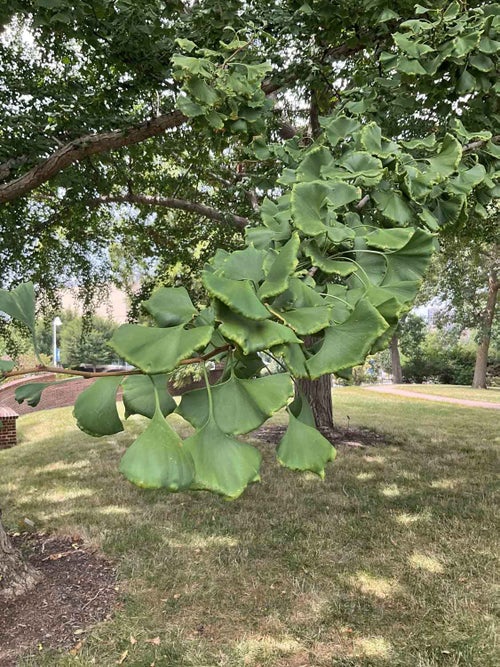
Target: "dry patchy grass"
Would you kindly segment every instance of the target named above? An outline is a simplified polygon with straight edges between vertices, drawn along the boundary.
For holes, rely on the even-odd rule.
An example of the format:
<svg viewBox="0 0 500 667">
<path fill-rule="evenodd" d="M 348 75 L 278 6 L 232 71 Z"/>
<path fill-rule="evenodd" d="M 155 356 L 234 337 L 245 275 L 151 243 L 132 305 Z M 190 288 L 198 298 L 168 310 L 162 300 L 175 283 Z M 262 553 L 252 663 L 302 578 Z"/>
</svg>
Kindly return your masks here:
<svg viewBox="0 0 500 667">
<path fill-rule="evenodd" d="M 189 667 L 493 667 L 496 663 L 494 639 L 494 601 L 492 591 L 497 563 L 494 495 L 498 414 L 486 411 L 410 401 L 349 388 L 334 391 L 337 422 L 374 428 L 389 435 L 386 443 L 375 449 L 344 448 L 322 483 L 315 475 L 298 475 L 277 466 L 271 445 L 258 444 L 264 455 L 262 482 L 252 486 L 234 503 L 204 493 L 172 495 L 143 491 L 124 481 L 116 470 L 120 455 L 143 423 L 132 419 L 124 434 L 94 441 L 76 429 L 66 408 L 20 418 L 21 446 L 1 453 L 0 501 L 9 527 L 27 515 L 40 529 L 82 535 L 116 560 L 121 584 L 121 604 L 111 620 L 91 629 L 76 656 L 43 651 L 23 665 L 51 666 L 114 665 L 127 650 L 124 666 Z M 171 418 L 183 433 L 189 429 L 179 417 Z"/>
</svg>

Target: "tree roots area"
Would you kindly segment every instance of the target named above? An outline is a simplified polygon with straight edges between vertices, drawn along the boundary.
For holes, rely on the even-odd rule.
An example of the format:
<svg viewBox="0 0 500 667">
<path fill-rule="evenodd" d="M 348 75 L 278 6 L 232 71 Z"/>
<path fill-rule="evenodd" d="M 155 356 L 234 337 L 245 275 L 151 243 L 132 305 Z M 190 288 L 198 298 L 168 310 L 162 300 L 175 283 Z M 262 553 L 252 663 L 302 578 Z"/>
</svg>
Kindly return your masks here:
<svg viewBox="0 0 500 667">
<path fill-rule="evenodd" d="M 22 551 L 24 557 L 42 574 L 41 581 L 28 593 L 0 605 L 0 667 L 14 667 L 22 655 L 32 655 L 41 650 L 77 647 L 86 629 L 109 616 L 115 604 L 117 593 L 115 571 L 110 562 L 82 543 L 80 539 L 40 534 L 20 534 L 12 537 L 13 544 Z"/>
</svg>

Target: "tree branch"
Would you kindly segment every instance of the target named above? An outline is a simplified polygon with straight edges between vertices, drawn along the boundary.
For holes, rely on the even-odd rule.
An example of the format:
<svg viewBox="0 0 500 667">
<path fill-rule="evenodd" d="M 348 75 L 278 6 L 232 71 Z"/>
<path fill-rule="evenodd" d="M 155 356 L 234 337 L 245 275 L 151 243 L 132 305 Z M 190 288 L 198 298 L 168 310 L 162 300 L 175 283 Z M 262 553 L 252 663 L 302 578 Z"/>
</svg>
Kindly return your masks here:
<svg viewBox="0 0 500 667">
<path fill-rule="evenodd" d="M 0 373 L 0 379 L 15 377 L 23 375 L 43 373 L 51 373 L 76 376 L 86 378 L 110 377 L 115 376 L 125 376 L 143 374 L 143 371 L 136 369 L 128 371 L 94 372 L 81 371 L 51 366 L 40 365 L 35 367 Z M 206 354 L 180 361 L 178 365 L 187 365 L 204 362 L 231 348 L 230 344 L 218 347 Z"/>
<path fill-rule="evenodd" d="M 165 114 L 139 125 L 125 129 L 83 136 L 70 142 L 57 150 L 44 160 L 24 174 L 0 186 L 0 203 L 6 203 L 26 194 L 51 178 L 72 164 L 90 155 L 103 153 L 138 143 L 161 134 L 168 129 L 179 127 L 189 119 L 180 112 L 176 110 L 168 114 Z"/>
<path fill-rule="evenodd" d="M 144 195 L 129 193 L 121 195 L 113 195 L 97 197 L 89 201 L 89 205 L 97 206 L 112 203 L 126 203 L 161 207 L 180 210 L 201 215 L 204 217 L 223 223 L 229 223 L 243 230 L 250 222 L 248 218 L 229 213 L 225 213 L 206 205 L 175 198 Z"/>
</svg>

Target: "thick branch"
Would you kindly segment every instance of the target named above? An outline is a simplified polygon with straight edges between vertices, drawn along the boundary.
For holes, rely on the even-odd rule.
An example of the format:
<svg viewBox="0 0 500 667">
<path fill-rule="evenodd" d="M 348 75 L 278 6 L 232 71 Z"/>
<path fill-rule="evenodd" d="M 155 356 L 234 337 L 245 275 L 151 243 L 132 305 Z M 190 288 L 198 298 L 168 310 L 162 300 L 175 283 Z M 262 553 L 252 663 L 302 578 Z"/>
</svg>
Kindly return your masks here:
<svg viewBox="0 0 500 667">
<path fill-rule="evenodd" d="M 129 193 L 121 195 L 113 195 L 98 197 L 89 202 L 90 205 L 97 205 L 113 203 L 126 203 L 153 206 L 180 210 L 201 215 L 212 220 L 220 222 L 229 223 L 242 229 L 246 227 L 250 222 L 247 218 L 229 213 L 224 213 L 206 205 L 175 198 L 144 195 L 138 194 Z"/>
<path fill-rule="evenodd" d="M 26 194 L 74 163 L 88 156 L 107 152 L 138 143 L 161 134 L 168 129 L 178 127 L 188 120 L 181 112 L 176 110 L 168 114 L 165 114 L 134 127 L 96 134 L 87 135 L 74 140 L 57 150 L 49 157 L 21 176 L 5 184 L 0 186 L 0 203 L 6 203 Z"/>
</svg>

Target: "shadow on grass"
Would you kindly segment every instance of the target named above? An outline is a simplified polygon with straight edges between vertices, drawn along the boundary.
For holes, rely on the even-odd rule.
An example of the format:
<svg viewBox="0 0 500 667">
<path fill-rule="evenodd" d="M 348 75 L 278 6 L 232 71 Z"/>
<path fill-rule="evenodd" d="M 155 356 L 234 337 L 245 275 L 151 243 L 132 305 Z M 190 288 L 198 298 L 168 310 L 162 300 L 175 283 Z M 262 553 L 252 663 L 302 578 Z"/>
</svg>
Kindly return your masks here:
<svg viewBox="0 0 500 667">
<path fill-rule="evenodd" d="M 113 664 L 128 650 L 127 664 L 265 666 L 442 666 L 488 667 L 494 664 L 491 583 L 495 553 L 491 538 L 495 523 L 495 507 L 488 489 L 494 478 L 482 431 L 457 447 L 453 434 L 439 433 L 439 448 L 426 430 L 416 430 L 414 411 L 407 419 L 414 433 L 402 433 L 400 446 L 392 443 L 379 449 L 342 449 L 323 483 L 313 474 L 298 475 L 277 466 L 272 445 L 256 444 L 263 453 L 262 482 L 251 486 L 238 501 L 229 502 L 205 493 L 170 495 L 160 491 L 147 492 L 131 486 L 116 471 L 119 458 L 142 424 L 134 420 L 121 435 L 95 440 L 79 432 L 69 423 L 69 414 L 62 411 L 43 438 L 43 425 L 26 421 L 22 446 L 0 454 L 3 475 L 0 484 L 0 496 L 10 526 L 26 515 L 42 530 L 81 534 L 116 560 L 124 591 L 122 605 L 113 619 L 92 631 L 77 656 L 38 655 L 36 665 Z M 187 429 L 178 418 L 173 421 L 181 431 Z M 425 427 L 425 411 L 416 416 Z M 159 636 L 159 645 L 147 641 Z"/>
</svg>

